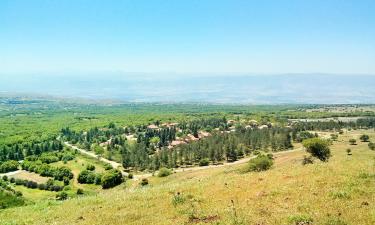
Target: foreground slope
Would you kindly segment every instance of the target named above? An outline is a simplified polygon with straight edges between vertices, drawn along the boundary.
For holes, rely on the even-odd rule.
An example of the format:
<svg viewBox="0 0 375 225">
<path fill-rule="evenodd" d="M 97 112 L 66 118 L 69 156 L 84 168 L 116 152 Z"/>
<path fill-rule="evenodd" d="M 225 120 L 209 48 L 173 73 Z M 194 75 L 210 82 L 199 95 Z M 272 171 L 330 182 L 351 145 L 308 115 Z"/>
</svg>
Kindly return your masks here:
<svg viewBox="0 0 375 225">
<path fill-rule="evenodd" d="M 349 145 L 348 140 L 353 137 L 358 138 L 361 133 L 369 133 L 372 140 L 375 140 L 375 134 L 371 131 L 353 131 L 340 136 L 338 141 L 331 147 L 333 156 L 328 163 L 317 162 L 311 165 L 302 166 L 301 161 L 304 152 L 298 151 L 282 154 L 276 158 L 274 168 L 268 171 L 259 173 L 241 173 L 242 168 L 246 165 L 238 165 L 219 168 L 178 173 L 165 178 L 154 177 L 150 179 L 150 185 L 143 187 L 138 186 L 138 181 L 129 181 L 125 184 L 114 189 L 102 192 L 95 196 L 90 196 L 68 200 L 64 202 L 57 202 L 53 200 L 46 201 L 23 207 L 8 209 L 0 212 L 0 224 L 200 224 L 293 224 L 299 220 L 311 220 L 316 224 L 375 224 L 375 152 L 368 149 L 367 143 L 358 142 L 358 146 Z M 346 148 L 352 148 L 353 155 L 347 156 Z"/>
</svg>

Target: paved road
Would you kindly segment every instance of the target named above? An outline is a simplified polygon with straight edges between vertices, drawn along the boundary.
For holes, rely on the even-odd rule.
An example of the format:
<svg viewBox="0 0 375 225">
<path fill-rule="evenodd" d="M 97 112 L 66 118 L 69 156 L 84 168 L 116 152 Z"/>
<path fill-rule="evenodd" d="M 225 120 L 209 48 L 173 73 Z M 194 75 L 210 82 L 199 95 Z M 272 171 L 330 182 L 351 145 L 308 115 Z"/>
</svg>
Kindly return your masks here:
<svg viewBox="0 0 375 225">
<path fill-rule="evenodd" d="M 250 157 L 244 158 L 234 162 L 228 162 L 218 165 L 212 165 L 200 167 L 196 167 L 184 168 L 175 169 L 174 172 L 178 172 L 195 171 L 214 168 L 242 164 L 246 163 L 251 159 L 256 157 L 258 156 L 252 156 Z M 64 142 L 65 144 L 73 149 L 77 150 L 83 154 L 85 154 L 92 157 L 100 160 L 101 161 L 111 164 L 114 168 L 118 168 L 121 167 L 121 164 L 104 158 L 99 156 L 92 152 L 82 149 L 79 148 L 67 142 Z M 279 152 L 273 153 L 274 156 L 276 156 L 290 153 L 303 150 L 303 148 L 302 147 L 297 149 Z M 152 173 L 145 173 L 147 174 L 134 175 L 134 179 L 138 180 L 139 179 L 150 177 L 152 176 Z M 125 172 L 121 172 L 124 173 L 122 174 L 126 176 L 129 174 Z"/>
</svg>

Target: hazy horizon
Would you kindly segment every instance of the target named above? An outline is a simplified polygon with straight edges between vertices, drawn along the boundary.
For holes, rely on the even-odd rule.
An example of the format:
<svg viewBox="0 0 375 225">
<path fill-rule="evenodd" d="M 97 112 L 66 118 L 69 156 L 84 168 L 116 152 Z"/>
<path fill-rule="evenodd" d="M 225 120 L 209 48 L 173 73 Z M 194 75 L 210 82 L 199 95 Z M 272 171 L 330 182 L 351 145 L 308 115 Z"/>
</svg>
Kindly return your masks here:
<svg viewBox="0 0 375 225">
<path fill-rule="evenodd" d="M 375 80 L 373 75 L 334 75 L 314 74 L 274 75 L 270 74 L 264 75 L 245 75 L 219 76 L 194 74 L 194 76 L 159 76 L 155 80 L 155 75 L 143 76 L 137 76 L 137 74 L 98 74 L 94 76 L 78 74 L 67 76 L 52 76 L 44 75 L 16 77 L 0 77 L 0 90 L 4 93 L 49 95 L 54 97 L 69 98 L 80 98 L 94 100 L 101 100 L 105 99 L 129 102 L 167 102 L 174 103 L 189 102 L 255 104 L 282 104 L 286 103 L 309 104 L 375 103 Z"/>
</svg>

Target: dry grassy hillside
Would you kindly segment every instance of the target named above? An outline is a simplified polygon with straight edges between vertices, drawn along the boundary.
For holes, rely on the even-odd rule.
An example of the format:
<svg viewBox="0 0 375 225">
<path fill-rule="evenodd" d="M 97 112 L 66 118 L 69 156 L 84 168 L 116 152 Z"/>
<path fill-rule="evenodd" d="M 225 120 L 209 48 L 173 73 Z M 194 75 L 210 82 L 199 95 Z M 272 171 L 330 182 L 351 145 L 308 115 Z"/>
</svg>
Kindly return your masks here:
<svg viewBox="0 0 375 225">
<path fill-rule="evenodd" d="M 136 224 L 257 224 L 262 225 L 271 224 L 298 224 L 298 221 L 313 221 L 312 224 L 342 225 L 347 224 L 357 225 L 375 224 L 375 151 L 368 150 L 367 143 L 357 141 L 358 145 L 350 146 L 348 142 L 349 138 L 358 136 L 363 133 L 370 133 L 371 141 L 375 141 L 375 133 L 371 131 L 352 131 L 339 136 L 339 140 L 331 147 L 333 156 L 328 163 L 315 162 L 314 164 L 303 166 L 301 162 L 304 151 L 297 151 L 278 155 L 271 170 L 258 173 L 242 173 L 241 169 L 247 165 L 240 165 L 196 171 L 177 173 L 165 178 L 154 177 L 150 179 L 150 186 L 140 187 L 137 181 L 130 181 L 112 190 L 104 191 L 95 196 L 90 196 L 68 200 L 64 202 L 58 202 L 51 200 L 40 202 L 34 205 L 9 209 L 0 212 L 0 224 Z M 350 157 L 346 152 L 346 148 L 351 148 L 353 153 Z"/>
</svg>

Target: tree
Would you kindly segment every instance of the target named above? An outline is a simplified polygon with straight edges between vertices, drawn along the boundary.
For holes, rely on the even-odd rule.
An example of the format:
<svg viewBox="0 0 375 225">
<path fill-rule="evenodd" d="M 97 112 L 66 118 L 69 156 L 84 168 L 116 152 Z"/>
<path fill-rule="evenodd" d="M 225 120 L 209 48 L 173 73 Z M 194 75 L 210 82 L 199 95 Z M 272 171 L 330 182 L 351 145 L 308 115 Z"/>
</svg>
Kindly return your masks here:
<svg viewBox="0 0 375 225">
<path fill-rule="evenodd" d="M 349 139 L 349 143 L 352 145 L 356 145 L 356 139 L 352 138 L 353 139 Z"/>
<path fill-rule="evenodd" d="M 302 142 L 303 146 L 305 147 L 307 152 L 311 154 L 311 156 L 315 157 L 322 161 L 328 161 L 329 157 L 330 159 L 331 154 L 329 146 L 331 144 L 326 140 L 325 140 L 318 138 L 310 138 L 312 139 L 307 139 Z"/>
<path fill-rule="evenodd" d="M 360 140 L 363 142 L 368 142 L 370 138 L 369 135 L 364 134 L 360 136 Z"/>
<path fill-rule="evenodd" d="M 123 178 L 121 172 L 118 170 L 114 169 L 108 171 L 103 174 L 101 181 L 103 189 L 107 189 L 118 185 L 122 183 L 123 182 Z"/>
</svg>

